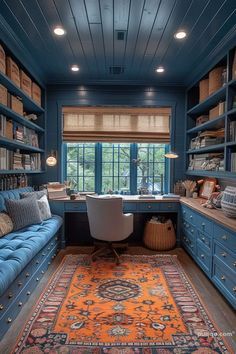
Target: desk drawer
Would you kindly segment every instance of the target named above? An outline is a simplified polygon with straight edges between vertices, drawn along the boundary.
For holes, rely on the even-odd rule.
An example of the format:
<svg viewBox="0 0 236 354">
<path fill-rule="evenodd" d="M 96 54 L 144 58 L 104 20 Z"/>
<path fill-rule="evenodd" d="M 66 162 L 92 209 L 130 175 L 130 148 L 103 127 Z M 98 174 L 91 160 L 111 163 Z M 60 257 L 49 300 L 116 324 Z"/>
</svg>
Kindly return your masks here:
<svg viewBox="0 0 236 354">
<path fill-rule="evenodd" d="M 65 205 L 65 211 L 77 211 L 86 212 L 87 208 L 86 210 L 86 203 L 84 202 L 66 202 Z"/>
<path fill-rule="evenodd" d="M 210 235 L 214 234 L 213 233 L 213 223 L 208 219 L 200 215 L 197 215 L 197 220 L 196 225 L 198 228 L 200 230 L 205 233 L 205 232 L 209 234 Z"/>
<path fill-rule="evenodd" d="M 194 225 L 196 224 L 197 214 L 192 210 L 184 206 L 182 206 L 182 216 L 184 220 L 193 224 Z"/>
<path fill-rule="evenodd" d="M 160 211 L 177 211 L 178 209 L 178 203 L 170 202 L 161 202 L 160 205 Z"/>
<path fill-rule="evenodd" d="M 199 240 L 207 247 L 209 251 L 211 250 L 211 246 L 212 240 L 210 236 L 198 230 L 197 231 L 197 239 Z"/>
<path fill-rule="evenodd" d="M 231 268 L 232 271 L 235 272 L 235 278 L 236 276 L 236 255 L 229 253 L 229 251 L 219 244 L 218 243 L 214 243 L 214 256 L 221 260 L 224 263 Z"/>
<path fill-rule="evenodd" d="M 234 308 L 236 304 L 236 286 L 235 277 L 234 273 L 230 271 L 230 269 L 226 266 L 225 266 L 219 261 L 214 257 L 213 264 L 213 280 L 218 286 L 223 293 L 225 293 L 226 297 L 227 297 L 228 293 L 233 300 L 234 302 Z"/>
<path fill-rule="evenodd" d="M 154 211 L 153 212 L 161 210 L 160 209 L 160 203 L 156 202 L 147 203 L 139 202 L 137 207 L 138 211 L 145 212 L 150 212 Z"/>
<path fill-rule="evenodd" d="M 231 232 L 224 228 L 216 224 L 214 226 L 214 238 L 219 242 L 226 247 L 227 247 L 232 250 L 235 250 L 236 248 L 236 233 Z"/>
<path fill-rule="evenodd" d="M 200 264 L 201 268 L 208 274 L 210 275 L 211 271 L 211 262 L 212 258 L 209 250 L 203 245 L 199 239 L 197 242 L 197 259 Z"/>
<path fill-rule="evenodd" d="M 124 202 L 123 205 L 123 211 L 126 212 L 135 212 L 137 209 L 137 204 L 134 202 Z"/>
<path fill-rule="evenodd" d="M 195 227 L 191 224 L 186 221 L 182 221 L 184 222 L 182 223 L 184 232 L 187 232 L 192 235 L 195 235 Z"/>
</svg>

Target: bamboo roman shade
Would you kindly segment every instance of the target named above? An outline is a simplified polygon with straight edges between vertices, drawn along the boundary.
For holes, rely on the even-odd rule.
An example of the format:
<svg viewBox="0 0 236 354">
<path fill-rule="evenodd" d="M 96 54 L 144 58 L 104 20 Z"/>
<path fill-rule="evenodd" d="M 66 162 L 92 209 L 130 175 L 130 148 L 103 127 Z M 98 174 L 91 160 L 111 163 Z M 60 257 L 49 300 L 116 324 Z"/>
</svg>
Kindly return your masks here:
<svg viewBox="0 0 236 354">
<path fill-rule="evenodd" d="M 63 107 L 63 140 L 68 142 L 85 141 L 117 141 L 121 142 L 125 141 L 134 142 L 153 142 L 166 143 L 170 142 L 170 118 L 171 108 L 131 108 L 109 107 Z"/>
</svg>

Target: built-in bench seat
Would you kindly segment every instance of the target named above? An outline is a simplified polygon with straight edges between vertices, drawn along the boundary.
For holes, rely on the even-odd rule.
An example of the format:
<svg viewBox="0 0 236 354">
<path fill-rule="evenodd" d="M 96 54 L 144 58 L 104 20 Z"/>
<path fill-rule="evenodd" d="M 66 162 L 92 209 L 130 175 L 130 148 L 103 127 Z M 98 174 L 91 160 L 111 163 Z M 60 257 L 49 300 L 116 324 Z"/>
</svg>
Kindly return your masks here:
<svg viewBox="0 0 236 354">
<path fill-rule="evenodd" d="M 10 233 L 0 238 L 0 320 L 1 324 L 0 329 L 0 337 L 4 334 L 24 304 L 53 259 L 60 247 L 60 231 L 62 223 L 62 217 L 54 215 L 50 219 L 46 220 L 39 224 L 35 224 Z M 0 211 L 5 210 L 4 202 L 5 198 L 16 199 L 20 199 L 20 193 L 25 192 L 32 191 L 32 187 L 3 192 L 0 192 Z"/>
</svg>

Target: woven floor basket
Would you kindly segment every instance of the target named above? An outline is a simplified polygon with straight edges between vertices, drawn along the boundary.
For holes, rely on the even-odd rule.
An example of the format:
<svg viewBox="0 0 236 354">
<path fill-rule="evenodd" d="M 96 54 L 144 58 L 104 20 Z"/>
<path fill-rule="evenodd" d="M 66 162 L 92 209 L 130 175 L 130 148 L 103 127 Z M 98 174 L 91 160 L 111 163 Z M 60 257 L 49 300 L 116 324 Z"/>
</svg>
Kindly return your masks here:
<svg viewBox="0 0 236 354">
<path fill-rule="evenodd" d="M 174 228 L 172 223 L 170 220 L 165 223 L 155 223 L 150 221 L 146 223 L 143 240 L 146 247 L 150 249 L 160 251 L 173 249 L 176 243 L 176 237 Z"/>
</svg>

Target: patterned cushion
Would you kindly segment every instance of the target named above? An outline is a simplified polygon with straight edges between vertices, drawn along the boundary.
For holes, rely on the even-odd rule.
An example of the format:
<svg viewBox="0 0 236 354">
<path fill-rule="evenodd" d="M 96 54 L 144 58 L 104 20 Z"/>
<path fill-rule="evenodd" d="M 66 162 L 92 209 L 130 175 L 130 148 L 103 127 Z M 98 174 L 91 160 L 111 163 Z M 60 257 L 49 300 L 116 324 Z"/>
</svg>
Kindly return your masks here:
<svg viewBox="0 0 236 354">
<path fill-rule="evenodd" d="M 47 195 L 47 190 L 43 189 L 45 190 L 30 192 L 28 192 L 20 193 L 20 198 L 25 198 L 30 197 L 35 195 L 37 197 L 35 198 L 39 200 L 42 196 Z"/>
<path fill-rule="evenodd" d="M 28 198 L 21 199 L 17 200 L 6 199 L 5 202 L 6 207 L 7 211 L 13 222 L 14 230 L 17 230 L 22 228 L 28 225 L 35 224 L 43 222 L 42 221 L 38 205 L 36 198 L 36 196 L 35 195 Z"/>
<path fill-rule="evenodd" d="M 1 237 L 9 233 L 13 230 L 13 224 L 11 218 L 5 213 L 0 213 L 0 237 Z"/>
<path fill-rule="evenodd" d="M 44 196 L 43 196 L 38 200 L 37 201 L 39 208 L 42 220 L 46 220 L 52 217 L 51 213 L 50 208 L 47 197 L 45 194 Z"/>
</svg>

